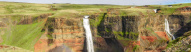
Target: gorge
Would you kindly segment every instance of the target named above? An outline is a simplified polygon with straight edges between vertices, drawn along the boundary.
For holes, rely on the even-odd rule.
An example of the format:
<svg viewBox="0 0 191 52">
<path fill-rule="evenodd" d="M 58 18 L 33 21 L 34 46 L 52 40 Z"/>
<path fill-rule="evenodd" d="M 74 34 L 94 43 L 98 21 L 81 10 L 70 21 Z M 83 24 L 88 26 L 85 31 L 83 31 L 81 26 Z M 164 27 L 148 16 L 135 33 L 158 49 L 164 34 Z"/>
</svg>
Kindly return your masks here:
<svg viewBox="0 0 191 52">
<path fill-rule="evenodd" d="M 16 52 L 14 51 L 23 52 L 177 52 L 187 52 L 191 51 L 190 49 L 191 41 L 191 3 L 177 4 L 173 4 L 172 7 L 168 7 L 168 5 L 158 5 L 136 6 L 132 6 L 110 5 L 97 5 L 75 4 L 44 4 L 24 3 L 4 2 L 0 2 L 0 51 L 5 52 Z"/>
</svg>

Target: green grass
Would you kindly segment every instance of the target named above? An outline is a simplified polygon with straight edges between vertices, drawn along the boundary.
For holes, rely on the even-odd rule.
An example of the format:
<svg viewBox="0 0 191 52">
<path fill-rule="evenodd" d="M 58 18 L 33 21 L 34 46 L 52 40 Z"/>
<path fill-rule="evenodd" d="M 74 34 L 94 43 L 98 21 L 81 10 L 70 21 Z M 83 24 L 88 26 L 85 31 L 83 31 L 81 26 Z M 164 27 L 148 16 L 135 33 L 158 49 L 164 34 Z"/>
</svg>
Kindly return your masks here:
<svg viewBox="0 0 191 52">
<path fill-rule="evenodd" d="M 121 14 L 120 12 L 121 16 L 139 16 L 141 14 L 139 13 L 146 14 L 147 14 L 147 11 L 151 11 L 149 12 L 153 13 L 155 12 L 151 9 L 147 9 L 139 8 L 129 8 L 125 9 L 120 9 Z M 152 11 L 154 12 L 151 12 Z"/>
<path fill-rule="evenodd" d="M 179 4 L 172 4 L 172 7 L 168 7 L 168 5 L 150 5 L 151 8 L 156 9 L 161 9 L 161 14 L 166 15 L 170 15 L 176 12 L 176 9 L 187 6 L 191 6 L 191 3 L 185 3 L 181 5 Z"/>
<path fill-rule="evenodd" d="M 2 44 L 7 45 L 15 46 L 23 48 L 29 50 L 33 50 L 34 46 L 34 45 L 38 39 L 39 39 L 43 32 L 41 32 L 41 28 L 42 28 L 44 24 L 43 25 L 43 20 L 42 22 L 36 23 L 25 25 L 19 25 L 11 26 L 11 28 L 7 29 L 5 34 L 2 36 L 3 40 L 4 40 Z"/>
<path fill-rule="evenodd" d="M 175 12 L 177 8 L 162 8 L 161 11 L 162 14 L 169 15 L 174 13 Z"/>
<path fill-rule="evenodd" d="M 94 25 L 92 26 L 96 27 L 101 24 L 101 21 L 105 19 L 102 18 L 104 18 L 104 13 L 102 13 L 97 17 L 96 16 L 95 21 L 94 19 L 90 19 L 90 25 Z M 105 15 L 106 18 L 108 16 L 106 15 Z"/>
<path fill-rule="evenodd" d="M 139 35 L 133 32 L 128 33 L 130 32 L 121 32 L 113 31 L 113 33 L 117 38 L 119 40 L 133 40 L 128 38 L 122 37 L 126 34 L 127 35 Z"/>
<path fill-rule="evenodd" d="M 191 3 L 185 3 L 181 5 L 179 4 L 173 4 L 173 8 L 178 8 L 187 6 L 191 6 Z"/>
<path fill-rule="evenodd" d="M 50 5 L 48 4 L 40 4 L 26 3 L 22 3 L 8 2 L 0 2 L 0 7 L 1 11 L 0 9 L 0 15 L 17 15 L 21 14 L 24 15 L 22 14 L 27 15 L 35 14 L 50 13 L 54 13 L 55 11 L 50 10 Z"/>
<path fill-rule="evenodd" d="M 65 9 L 81 9 L 94 8 L 118 8 L 129 7 L 127 6 L 114 5 L 92 5 L 78 4 L 54 4 L 55 8 L 60 9 L 58 10 Z"/>
<path fill-rule="evenodd" d="M 29 15 L 34 14 L 32 15 L 47 13 L 52 13 L 56 14 L 51 17 L 67 17 L 67 18 L 71 16 L 74 17 L 72 16 L 76 17 L 76 15 L 75 14 L 86 15 L 88 14 L 89 15 L 100 12 L 103 12 L 99 9 L 115 8 L 121 8 L 128 7 L 130 6 L 126 6 L 112 5 L 91 5 L 75 4 L 40 4 L 28 3 L 24 3 L 8 2 L 0 2 L 0 15 L 18 15 L 20 14 L 25 15 Z M 56 9 L 55 11 L 54 11 L 50 9 L 54 9 L 52 8 Z M 67 15 L 69 14 L 73 14 L 74 15 Z M 51 8 L 51 6 L 52 6 L 54 7 Z"/>
<path fill-rule="evenodd" d="M 138 8 L 127 8 L 131 6 L 127 6 L 113 5 L 93 5 L 77 4 L 40 4 L 28 3 L 24 3 L 8 2 L 0 2 L 0 15 L 16 15 L 20 14 L 29 15 L 34 14 L 32 15 L 47 13 L 52 13 L 56 14 L 51 17 L 64 17 L 68 18 L 73 17 L 77 17 L 81 15 L 91 15 L 97 13 L 104 12 L 100 10 L 103 9 L 105 9 L 103 10 L 110 8 L 121 8 L 119 9 L 120 15 L 120 16 L 133 15 L 133 16 L 136 15 L 140 15 L 140 13 L 145 14 L 149 14 L 147 13 L 148 11 L 152 13 L 151 11 L 154 11 L 151 9 L 155 9 L 159 8 L 162 9 L 162 14 L 170 14 L 174 13 L 177 8 L 187 6 L 191 6 L 191 4 L 189 3 L 184 4 L 180 5 L 178 4 L 174 4 L 173 7 L 169 7 L 166 5 L 150 5 L 150 6 L 146 8 L 141 6 Z M 52 9 L 51 7 L 52 5 L 55 10 L 56 8 L 56 11 L 50 10 Z M 68 15 L 68 14 L 72 14 L 73 15 Z M 75 15 L 75 14 L 79 14 L 80 15 Z"/>
<path fill-rule="evenodd" d="M 167 46 L 167 48 L 169 48 L 175 45 L 175 44 L 183 39 L 183 37 L 180 37 L 176 39 L 169 42 Z"/>
<path fill-rule="evenodd" d="M 137 50 L 139 47 L 140 49 L 139 45 L 135 45 L 137 46 L 133 47 L 133 51 Z"/>
</svg>

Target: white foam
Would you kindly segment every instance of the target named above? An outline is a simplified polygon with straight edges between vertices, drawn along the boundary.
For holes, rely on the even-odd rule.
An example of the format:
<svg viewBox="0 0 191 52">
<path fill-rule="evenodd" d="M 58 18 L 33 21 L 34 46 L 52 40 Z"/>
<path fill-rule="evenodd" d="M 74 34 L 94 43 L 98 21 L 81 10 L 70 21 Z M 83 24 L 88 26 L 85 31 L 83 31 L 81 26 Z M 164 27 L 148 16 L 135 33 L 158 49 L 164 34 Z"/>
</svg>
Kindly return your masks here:
<svg viewBox="0 0 191 52">
<path fill-rule="evenodd" d="M 165 30 L 167 34 L 169 37 L 172 36 L 173 40 L 176 38 L 171 34 L 168 21 L 165 17 Z M 168 35 L 168 34 L 169 34 L 170 35 Z"/>
<path fill-rule="evenodd" d="M 84 16 L 84 18 L 89 18 L 89 16 Z"/>
<path fill-rule="evenodd" d="M 85 29 L 86 36 L 87 44 L 87 48 L 88 52 L 94 52 L 94 49 L 92 36 L 89 23 L 89 19 L 87 18 L 90 16 L 84 16 L 83 21 L 83 25 Z"/>
<path fill-rule="evenodd" d="M 156 14 L 157 10 L 158 9 L 153 9 Z"/>
</svg>

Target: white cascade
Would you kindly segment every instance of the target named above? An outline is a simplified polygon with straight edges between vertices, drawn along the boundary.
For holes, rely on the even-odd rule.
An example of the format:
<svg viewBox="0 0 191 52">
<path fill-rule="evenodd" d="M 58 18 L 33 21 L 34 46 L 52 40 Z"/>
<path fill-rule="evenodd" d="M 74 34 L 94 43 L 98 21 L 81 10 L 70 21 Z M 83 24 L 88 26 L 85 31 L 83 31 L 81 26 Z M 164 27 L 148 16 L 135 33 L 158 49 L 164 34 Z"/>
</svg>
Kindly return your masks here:
<svg viewBox="0 0 191 52">
<path fill-rule="evenodd" d="M 171 33 L 169 28 L 169 23 L 168 23 L 168 20 L 165 18 L 165 30 L 167 34 L 169 34 L 168 36 L 170 37 L 171 36 L 172 36 L 173 40 L 176 38 Z M 169 35 L 171 35 L 169 36 Z"/>
<path fill-rule="evenodd" d="M 153 9 L 156 14 L 157 10 L 158 9 Z"/>
<path fill-rule="evenodd" d="M 85 29 L 86 36 L 87 44 L 87 48 L 88 52 L 94 52 L 94 49 L 92 36 L 89 23 L 89 19 L 87 18 L 90 16 L 84 16 L 83 21 L 83 25 Z"/>
</svg>

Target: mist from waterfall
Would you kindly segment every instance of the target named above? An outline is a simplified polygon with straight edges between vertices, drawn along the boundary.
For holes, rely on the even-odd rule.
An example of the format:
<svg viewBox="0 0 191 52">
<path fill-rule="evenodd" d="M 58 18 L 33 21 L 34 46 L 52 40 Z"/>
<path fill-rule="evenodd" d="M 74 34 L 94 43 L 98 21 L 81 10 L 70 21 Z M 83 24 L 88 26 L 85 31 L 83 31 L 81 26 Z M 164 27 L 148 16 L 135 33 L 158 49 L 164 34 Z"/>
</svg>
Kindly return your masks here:
<svg viewBox="0 0 191 52">
<path fill-rule="evenodd" d="M 83 21 L 83 25 L 85 29 L 86 37 L 87 42 L 86 40 L 87 44 L 87 48 L 88 52 L 94 52 L 94 49 L 92 36 L 90 28 L 89 20 L 88 17 L 90 16 L 84 16 Z"/>
<path fill-rule="evenodd" d="M 172 36 L 173 41 L 175 38 L 171 33 L 169 28 L 169 23 L 168 23 L 168 20 L 165 18 L 165 30 L 167 34 L 169 37 Z M 168 34 L 170 34 L 168 35 Z M 170 35 L 170 36 L 169 35 Z"/>
</svg>

